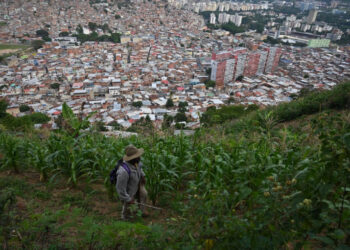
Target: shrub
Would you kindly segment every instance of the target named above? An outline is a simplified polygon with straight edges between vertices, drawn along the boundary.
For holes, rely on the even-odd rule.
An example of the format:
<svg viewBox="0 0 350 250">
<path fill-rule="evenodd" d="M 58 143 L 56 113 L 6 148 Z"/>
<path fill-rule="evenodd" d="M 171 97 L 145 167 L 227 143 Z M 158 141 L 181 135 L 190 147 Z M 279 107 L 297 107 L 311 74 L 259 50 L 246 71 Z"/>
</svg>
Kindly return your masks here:
<svg viewBox="0 0 350 250">
<path fill-rule="evenodd" d="M 21 112 L 25 112 L 30 111 L 30 107 L 28 105 L 22 104 L 24 105 L 20 105 L 19 110 Z"/>
<path fill-rule="evenodd" d="M 36 124 L 40 124 L 47 123 L 49 120 L 50 122 L 50 117 L 49 117 L 46 115 L 42 113 L 38 112 L 34 113 L 28 116 L 32 123 Z"/>
</svg>

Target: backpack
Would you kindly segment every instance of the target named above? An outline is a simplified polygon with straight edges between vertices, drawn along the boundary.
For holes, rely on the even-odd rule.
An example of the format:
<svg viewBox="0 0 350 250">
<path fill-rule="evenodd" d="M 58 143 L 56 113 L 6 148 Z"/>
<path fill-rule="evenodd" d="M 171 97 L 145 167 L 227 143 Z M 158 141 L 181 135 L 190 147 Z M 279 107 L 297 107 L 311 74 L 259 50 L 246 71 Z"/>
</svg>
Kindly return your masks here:
<svg viewBox="0 0 350 250">
<path fill-rule="evenodd" d="M 128 174 L 129 176 L 130 174 L 130 170 L 127 164 L 123 162 L 122 158 L 121 161 L 120 159 L 114 169 L 110 172 L 110 181 L 111 185 L 116 185 L 117 179 L 117 172 L 119 168 L 119 167 L 123 167 Z"/>
</svg>

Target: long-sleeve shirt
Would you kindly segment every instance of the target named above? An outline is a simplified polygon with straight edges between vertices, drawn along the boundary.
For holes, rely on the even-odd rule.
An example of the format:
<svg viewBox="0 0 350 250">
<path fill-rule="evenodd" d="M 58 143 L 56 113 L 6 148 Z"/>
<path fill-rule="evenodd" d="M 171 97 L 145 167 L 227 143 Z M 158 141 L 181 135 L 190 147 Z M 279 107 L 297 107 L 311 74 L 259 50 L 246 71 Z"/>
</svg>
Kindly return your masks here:
<svg viewBox="0 0 350 250">
<path fill-rule="evenodd" d="M 126 202 L 130 202 L 138 191 L 140 179 L 146 175 L 143 171 L 139 166 L 137 167 L 127 162 L 123 162 L 127 164 L 130 170 L 130 176 L 128 173 L 122 166 L 119 167 L 117 172 L 117 176 L 116 189 L 120 199 Z"/>
</svg>

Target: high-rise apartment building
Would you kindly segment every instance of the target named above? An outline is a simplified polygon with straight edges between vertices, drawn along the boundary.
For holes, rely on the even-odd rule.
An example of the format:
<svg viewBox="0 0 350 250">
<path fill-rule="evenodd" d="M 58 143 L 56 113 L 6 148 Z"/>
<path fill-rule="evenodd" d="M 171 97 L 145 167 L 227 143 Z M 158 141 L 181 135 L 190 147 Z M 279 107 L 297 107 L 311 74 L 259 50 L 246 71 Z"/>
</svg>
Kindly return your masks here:
<svg viewBox="0 0 350 250">
<path fill-rule="evenodd" d="M 249 77 L 252 76 L 257 75 L 261 54 L 260 50 L 255 52 L 251 53 L 247 55 L 246 62 L 245 70 L 244 71 L 244 75 Z"/>
<path fill-rule="evenodd" d="M 270 73 L 274 71 L 277 68 L 280 57 L 282 53 L 282 49 L 278 47 L 272 47 L 270 48 L 264 48 L 264 50 L 268 52 L 265 67 L 265 73 Z"/>
<path fill-rule="evenodd" d="M 219 23 L 223 23 L 224 18 L 224 14 L 222 13 L 221 12 L 218 16 L 218 21 Z"/>
<path fill-rule="evenodd" d="M 242 19 L 243 17 L 236 14 L 235 15 L 235 22 L 234 22 L 236 26 L 239 26 L 237 27 L 241 26 L 242 22 Z"/>
<path fill-rule="evenodd" d="M 211 13 L 210 16 L 210 24 L 215 24 L 216 22 L 216 17 L 214 13 Z"/>
<path fill-rule="evenodd" d="M 336 8 L 338 6 L 338 2 L 333 0 L 331 2 L 331 8 Z"/>
<path fill-rule="evenodd" d="M 222 88 L 228 83 L 235 81 L 238 77 L 243 76 L 251 76 L 260 75 L 264 73 L 271 73 L 277 68 L 282 51 L 282 49 L 277 47 L 272 47 L 270 48 L 265 48 L 262 50 L 253 51 L 249 51 L 245 48 L 237 48 L 233 50 L 227 51 L 223 51 L 216 53 L 212 53 L 212 63 L 211 80 L 216 81 L 217 88 Z"/>
<path fill-rule="evenodd" d="M 307 19 L 307 23 L 310 24 L 314 23 L 316 19 L 318 11 L 314 9 L 312 9 L 311 11 L 310 9 Z"/>
</svg>

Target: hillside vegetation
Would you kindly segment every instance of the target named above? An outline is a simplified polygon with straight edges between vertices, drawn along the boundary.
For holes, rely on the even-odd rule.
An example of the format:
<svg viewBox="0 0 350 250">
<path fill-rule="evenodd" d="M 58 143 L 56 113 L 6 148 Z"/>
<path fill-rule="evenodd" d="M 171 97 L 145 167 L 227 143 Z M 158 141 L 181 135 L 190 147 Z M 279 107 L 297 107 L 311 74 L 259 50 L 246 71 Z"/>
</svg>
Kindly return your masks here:
<svg viewBox="0 0 350 250">
<path fill-rule="evenodd" d="M 3 126 L 0 136 L 1 167 L 0 178 L 0 242 L 4 242 L 3 247 L 15 247 L 59 249 L 108 249 L 112 248 L 175 249 L 249 249 L 334 248 L 345 249 L 350 243 L 350 176 L 350 82 L 339 85 L 330 91 L 314 93 L 289 103 L 262 110 L 242 110 L 244 114 L 238 115 L 240 108 L 233 109 L 235 120 L 227 121 L 228 116 L 219 112 L 231 112 L 229 108 L 215 111 L 216 119 L 221 125 L 209 122 L 212 127 L 198 129 L 193 137 L 153 135 L 149 137 L 107 138 L 100 134 L 81 130 L 88 127 L 87 119 L 80 121 L 65 104 L 63 108 L 64 129 L 53 132 L 34 131 L 16 134 Z M 150 211 L 150 218 L 144 219 L 137 216 L 130 222 L 119 221 L 120 204 L 109 182 L 109 172 L 123 155 L 124 147 L 131 143 L 146 150 L 142 159 L 147 177 L 147 187 L 150 203 L 163 208 L 160 212 L 156 210 Z"/>
</svg>

